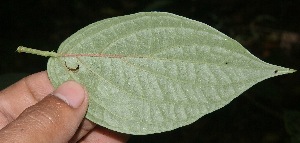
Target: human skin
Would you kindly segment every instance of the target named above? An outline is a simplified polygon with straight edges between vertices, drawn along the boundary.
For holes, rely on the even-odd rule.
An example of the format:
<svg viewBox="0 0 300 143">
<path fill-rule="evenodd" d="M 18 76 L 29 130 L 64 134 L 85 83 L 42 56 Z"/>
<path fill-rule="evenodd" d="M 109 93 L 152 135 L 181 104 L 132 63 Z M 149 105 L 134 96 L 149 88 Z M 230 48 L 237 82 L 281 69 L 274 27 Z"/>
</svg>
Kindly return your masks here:
<svg viewBox="0 0 300 143">
<path fill-rule="evenodd" d="M 88 105 L 88 94 L 83 86 L 73 81 L 66 82 L 56 89 L 52 86 L 48 78 L 47 72 L 43 71 L 24 78 L 12 85 L 1 91 L 0 92 L 0 141 L 3 143 L 8 143 L 15 142 L 13 143 L 49 142 L 65 143 L 68 142 L 95 143 L 93 142 L 102 143 L 122 143 L 128 141 L 129 135 L 118 133 L 96 125 L 87 119 L 84 118 Z"/>
</svg>

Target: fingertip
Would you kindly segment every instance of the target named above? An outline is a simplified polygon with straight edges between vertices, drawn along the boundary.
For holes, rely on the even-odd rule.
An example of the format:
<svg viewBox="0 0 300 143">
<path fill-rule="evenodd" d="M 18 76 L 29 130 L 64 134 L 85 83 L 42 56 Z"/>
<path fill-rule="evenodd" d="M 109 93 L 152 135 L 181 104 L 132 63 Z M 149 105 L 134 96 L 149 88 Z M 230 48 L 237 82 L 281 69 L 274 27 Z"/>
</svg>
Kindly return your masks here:
<svg viewBox="0 0 300 143">
<path fill-rule="evenodd" d="M 86 93 L 84 87 L 78 83 L 74 81 L 67 81 L 57 88 L 52 94 L 62 100 L 70 106 L 74 108 L 77 108 L 81 106 L 86 96 Z"/>
</svg>

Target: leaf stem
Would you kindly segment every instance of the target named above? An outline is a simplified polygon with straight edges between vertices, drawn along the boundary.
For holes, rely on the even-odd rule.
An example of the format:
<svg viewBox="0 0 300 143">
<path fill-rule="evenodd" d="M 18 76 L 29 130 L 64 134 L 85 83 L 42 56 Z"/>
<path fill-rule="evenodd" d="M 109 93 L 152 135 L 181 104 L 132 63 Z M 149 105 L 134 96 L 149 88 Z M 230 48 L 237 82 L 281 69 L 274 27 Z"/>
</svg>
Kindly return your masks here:
<svg viewBox="0 0 300 143">
<path fill-rule="evenodd" d="M 30 48 L 28 48 L 23 46 L 19 46 L 16 51 L 20 53 L 26 53 L 38 55 L 46 57 L 58 57 L 61 55 L 55 52 L 43 51 Z"/>
</svg>

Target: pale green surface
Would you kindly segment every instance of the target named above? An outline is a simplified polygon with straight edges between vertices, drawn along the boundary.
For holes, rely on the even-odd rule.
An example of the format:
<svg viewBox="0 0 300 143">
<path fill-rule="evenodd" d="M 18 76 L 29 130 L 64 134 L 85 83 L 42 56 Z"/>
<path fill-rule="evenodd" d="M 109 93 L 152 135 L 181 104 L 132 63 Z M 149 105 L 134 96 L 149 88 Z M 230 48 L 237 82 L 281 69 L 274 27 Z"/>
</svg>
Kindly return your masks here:
<svg viewBox="0 0 300 143">
<path fill-rule="evenodd" d="M 255 57 L 234 40 L 205 24 L 169 13 L 152 12 L 150 13 L 140 13 L 107 19 L 94 23 L 78 31 L 63 42 L 57 51 L 61 55 L 76 54 L 68 57 L 50 57 L 48 64 L 48 73 L 51 81 L 56 87 L 68 80 L 75 80 L 85 85 L 89 93 L 89 108 L 86 117 L 97 124 L 119 132 L 131 134 L 148 134 L 168 131 L 192 123 L 204 115 L 223 107 L 243 92 L 258 82 L 271 77 L 292 72 L 294 70 L 268 64 Z"/>
</svg>

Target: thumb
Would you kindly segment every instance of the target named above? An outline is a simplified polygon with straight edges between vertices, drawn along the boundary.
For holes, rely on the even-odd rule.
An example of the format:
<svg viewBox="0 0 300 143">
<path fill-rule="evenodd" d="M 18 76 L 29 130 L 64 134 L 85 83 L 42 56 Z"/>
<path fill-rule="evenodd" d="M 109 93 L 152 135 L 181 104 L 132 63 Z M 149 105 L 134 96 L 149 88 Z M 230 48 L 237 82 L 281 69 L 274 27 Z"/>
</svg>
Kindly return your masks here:
<svg viewBox="0 0 300 143">
<path fill-rule="evenodd" d="M 36 104 L 30 107 L 23 111 L 17 119 L 9 124 L 1 131 L 0 135 L 1 141 L 29 143 L 33 142 L 68 142 L 72 138 L 84 117 L 88 105 L 87 94 L 82 86 L 74 81 L 69 81 L 64 83 L 55 90 L 52 94 L 47 96 L 42 100 Z"/>
</svg>

